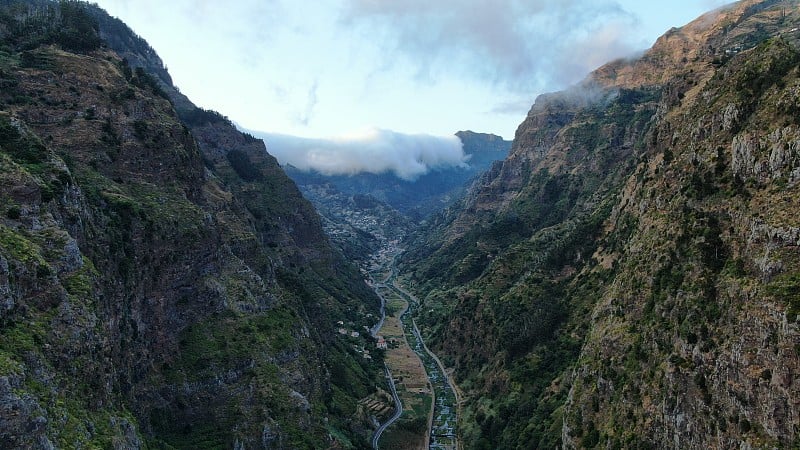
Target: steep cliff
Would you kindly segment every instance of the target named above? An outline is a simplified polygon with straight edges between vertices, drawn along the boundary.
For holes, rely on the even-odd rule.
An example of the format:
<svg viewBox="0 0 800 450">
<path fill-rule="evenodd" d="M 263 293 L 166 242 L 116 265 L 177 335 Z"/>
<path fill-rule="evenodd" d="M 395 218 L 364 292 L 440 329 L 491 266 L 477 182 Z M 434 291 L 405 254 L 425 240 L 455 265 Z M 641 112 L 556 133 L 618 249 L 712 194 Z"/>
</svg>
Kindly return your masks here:
<svg viewBox="0 0 800 450">
<path fill-rule="evenodd" d="M 125 26 L 91 6 L 79 2 L 9 1 L 0 4 L 0 353 L 0 448 L 149 448 L 275 448 L 366 447 L 371 424 L 356 403 L 382 383 L 380 361 L 368 361 L 333 334 L 337 319 L 368 326 L 367 313 L 377 314 L 378 301 L 351 266 L 330 246 L 315 212 L 258 140 L 238 132 L 222 115 L 198 109 L 176 91 L 155 52 Z"/>
<path fill-rule="evenodd" d="M 798 208 L 800 77 L 798 43 L 800 20 L 797 1 L 744 1 L 706 15 L 683 28 L 670 30 L 643 57 L 608 64 L 572 90 L 540 97 L 517 132 L 511 154 L 476 183 L 460 204 L 436 218 L 406 255 L 401 268 L 424 301 L 418 321 L 451 366 L 466 397 L 460 430 L 469 448 L 567 447 L 638 448 L 678 448 L 787 447 L 797 444 L 800 409 L 798 303 Z"/>
</svg>

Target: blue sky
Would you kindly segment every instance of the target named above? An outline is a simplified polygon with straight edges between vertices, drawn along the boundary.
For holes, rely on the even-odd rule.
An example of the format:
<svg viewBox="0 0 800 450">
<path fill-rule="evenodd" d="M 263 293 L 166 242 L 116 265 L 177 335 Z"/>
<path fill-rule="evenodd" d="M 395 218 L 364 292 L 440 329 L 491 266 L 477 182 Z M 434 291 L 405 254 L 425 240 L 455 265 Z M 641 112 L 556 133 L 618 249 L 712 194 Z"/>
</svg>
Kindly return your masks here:
<svg viewBox="0 0 800 450">
<path fill-rule="evenodd" d="M 449 136 L 462 129 L 499 134 L 510 140 L 538 94 L 564 88 L 581 80 L 593 69 L 614 58 L 626 56 L 646 48 L 671 27 L 680 26 L 725 2 L 713 0 L 674 0 L 669 2 L 632 0 L 325 0 L 310 2 L 289 0 L 95 0 L 100 6 L 126 22 L 155 48 L 166 64 L 177 86 L 198 105 L 217 110 L 247 129 L 310 138 L 379 135 L 375 130 L 391 130 L 398 133 Z"/>
</svg>

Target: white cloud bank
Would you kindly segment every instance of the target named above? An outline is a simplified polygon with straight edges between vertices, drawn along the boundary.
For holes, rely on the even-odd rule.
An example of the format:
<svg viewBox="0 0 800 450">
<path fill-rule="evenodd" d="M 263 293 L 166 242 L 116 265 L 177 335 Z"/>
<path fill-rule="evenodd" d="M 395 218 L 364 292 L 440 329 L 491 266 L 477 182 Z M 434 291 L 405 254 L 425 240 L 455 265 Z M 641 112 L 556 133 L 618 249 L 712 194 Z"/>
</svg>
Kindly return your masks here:
<svg viewBox="0 0 800 450">
<path fill-rule="evenodd" d="M 281 164 L 290 164 L 304 171 L 314 170 L 327 175 L 351 175 L 364 172 L 376 174 L 391 172 L 400 178 L 411 181 L 432 170 L 466 165 L 467 157 L 464 153 L 461 141 L 455 136 L 444 137 L 421 134 L 403 134 L 388 130 L 370 129 L 361 133 L 326 139 L 315 139 L 260 132 L 249 132 L 257 137 L 264 139 L 269 153 L 276 157 Z"/>
</svg>

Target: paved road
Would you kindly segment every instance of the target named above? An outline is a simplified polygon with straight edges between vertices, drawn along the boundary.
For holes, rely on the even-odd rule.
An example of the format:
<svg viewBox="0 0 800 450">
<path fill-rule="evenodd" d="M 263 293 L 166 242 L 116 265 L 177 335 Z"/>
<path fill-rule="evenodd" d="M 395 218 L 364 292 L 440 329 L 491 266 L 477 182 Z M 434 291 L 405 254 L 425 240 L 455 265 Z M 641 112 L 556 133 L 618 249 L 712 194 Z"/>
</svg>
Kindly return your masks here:
<svg viewBox="0 0 800 450">
<path fill-rule="evenodd" d="M 434 381 L 431 377 L 431 372 L 440 372 L 442 377 L 448 388 L 452 391 L 455 398 L 455 404 L 453 409 L 457 410 L 460 404 L 460 398 L 453 381 L 446 371 L 444 366 L 437 356 L 427 347 L 413 318 L 411 318 L 411 331 L 419 345 L 413 350 L 418 353 L 426 368 L 426 373 L 431 386 L 434 400 L 436 399 L 436 392 L 434 388 Z M 400 317 L 405 331 L 408 323 L 403 323 L 402 318 L 407 312 L 411 310 L 412 304 L 419 304 L 415 296 L 404 289 L 396 281 L 396 255 L 391 262 L 391 271 L 385 279 L 379 282 L 373 282 L 373 286 L 382 301 L 382 316 L 380 322 L 370 330 L 372 335 L 376 336 L 385 319 L 385 299 L 380 292 L 380 288 L 391 289 L 407 299 L 408 308 Z M 372 447 L 377 450 L 380 438 L 384 431 L 401 417 L 403 410 L 402 405 L 389 369 L 385 366 L 386 373 L 396 406 L 394 415 L 377 429 L 372 438 Z M 435 445 L 428 439 L 433 439 L 434 435 L 432 425 L 429 421 L 426 447 L 447 448 L 459 448 L 458 441 L 454 440 L 451 444 L 447 444 L 443 447 L 439 445 Z M 444 413 L 455 422 L 457 417 L 457 412 L 448 409 L 449 413 Z M 422 351 L 433 361 L 434 367 L 428 366 L 422 355 Z M 436 409 L 435 400 L 430 413 L 435 413 Z M 447 419 L 445 425 L 452 433 L 452 426 L 447 427 Z"/>
<path fill-rule="evenodd" d="M 391 373 L 387 367 L 385 367 L 386 375 L 389 381 L 389 383 L 396 406 L 395 414 L 386 422 L 378 428 L 373 436 L 372 443 L 372 447 L 377 450 L 379 440 L 383 432 L 401 416 L 403 411 L 402 404 L 396 390 L 395 384 Z"/>
<path fill-rule="evenodd" d="M 437 364 L 441 372 L 445 377 L 447 382 L 455 397 L 457 406 L 461 404 L 460 394 L 456 387 L 455 383 L 450 375 L 449 376 L 444 365 L 435 353 L 434 353 L 428 348 L 423 340 L 422 340 L 420 332 L 414 320 L 412 318 L 412 323 L 416 334 L 419 336 L 424 349 L 433 359 Z"/>
<path fill-rule="evenodd" d="M 376 338 L 385 321 L 386 315 L 385 313 L 386 301 L 383 295 L 381 295 L 378 288 L 385 285 L 381 284 L 380 285 L 376 285 L 374 290 L 376 294 L 377 294 L 381 301 L 381 307 L 380 309 L 381 313 L 381 317 L 379 322 L 371 328 L 370 333 L 373 338 Z"/>
<path fill-rule="evenodd" d="M 439 367 L 443 375 L 445 376 L 448 383 L 456 398 L 456 404 L 461 405 L 460 393 L 452 377 L 448 374 L 444 365 L 435 353 L 434 353 L 428 348 L 423 339 L 414 319 L 412 319 L 412 323 L 415 333 L 419 338 L 425 351 L 432 357 Z M 392 286 L 413 301 L 419 303 L 416 297 L 394 281 Z"/>
</svg>

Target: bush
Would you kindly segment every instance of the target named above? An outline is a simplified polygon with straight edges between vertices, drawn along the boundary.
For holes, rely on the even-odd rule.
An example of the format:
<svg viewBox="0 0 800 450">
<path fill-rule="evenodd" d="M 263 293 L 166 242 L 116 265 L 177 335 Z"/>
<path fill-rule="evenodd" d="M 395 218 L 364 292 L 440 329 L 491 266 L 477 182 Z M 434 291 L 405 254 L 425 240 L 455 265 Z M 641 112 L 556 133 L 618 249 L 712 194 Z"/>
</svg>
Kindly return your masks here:
<svg viewBox="0 0 800 450">
<path fill-rule="evenodd" d="M 787 320 L 791 322 L 795 322 L 800 314 L 800 273 L 787 273 L 778 277 L 767 286 L 767 293 L 787 305 Z"/>
<path fill-rule="evenodd" d="M 20 14 L 3 18 L 10 30 L 8 39 L 18 50 L 29 50 L 34 49 L 41 45 L 56 44 L 69 51 L 78 52 L 88 52 L 100 48 L 102 41 L 99 35 L 99 25 L 96 19 L 89 14 L 86 3 L 74 0 L 62 0 L 58 3 L 22 4 L 18 6 Z"/>
<path fill-rule="evenodd" d="M 6 117 L 0 117 L 0 150 L 10 155 L 16 161 L 25 164 L 36 164 L 48 160 L 46 148 L 41 142 L 34 138 L 27 136 L 23 136 L 17 128 Z"/>
<path fill-rule="evenodd" d="M 136 86 L 142 89 L 148 89 L 157 95 L 165 99 L 170 100 L 168 96 L 159 83 L 153 76 L 148 73 L 141 67 L 137 67 L 134 72 L 135 75 L 131 81 Z"/>
<path fill-rule="evenodd" d="M 263 175 L 258 168 L 254 166 L 245 152 L 238 150 L 232 150 L 227 153 L 227 158 L 235 172 L 245 181 L 251 182 L 259 180 L 263 178 Z"/>
<path fill-rule="evenodd" d="M 64 0 L 60 1 L 61 25 L 60 29 L 55 36 L 54 41 L 64 48 L 68 50 L 79 52 L 86 52 L 98 49 L 102 42 L 99 35 L 99 26 L 96 19 L 89 15 L 83 3 L 78 1 L 70 0 Z"/>
<path fill-rule="evenodd" d="M 203 126 L 209 124 L 224 123 L 231 124 L 230 119 L 215 111 L 197 107 L 190 110 L 181 112 L 180 115 L 182 120 L 189 126 Z"/>
<path fill-rule="evenodd" d="M 12 220 L 19 220 L 21 216 L 21 210 L 19 206 L 14 205 L 14 206 L 9 207 L 6 212 L 6 217 Z"/>
<path fill-rule="evenodd" d="M 134 136 L 141 140 L 143 140 L 146 138 L 148 129 L 149 128 L 147 122 L 143 120 L 136 120 L 133 122 Z"/>
</svg>

